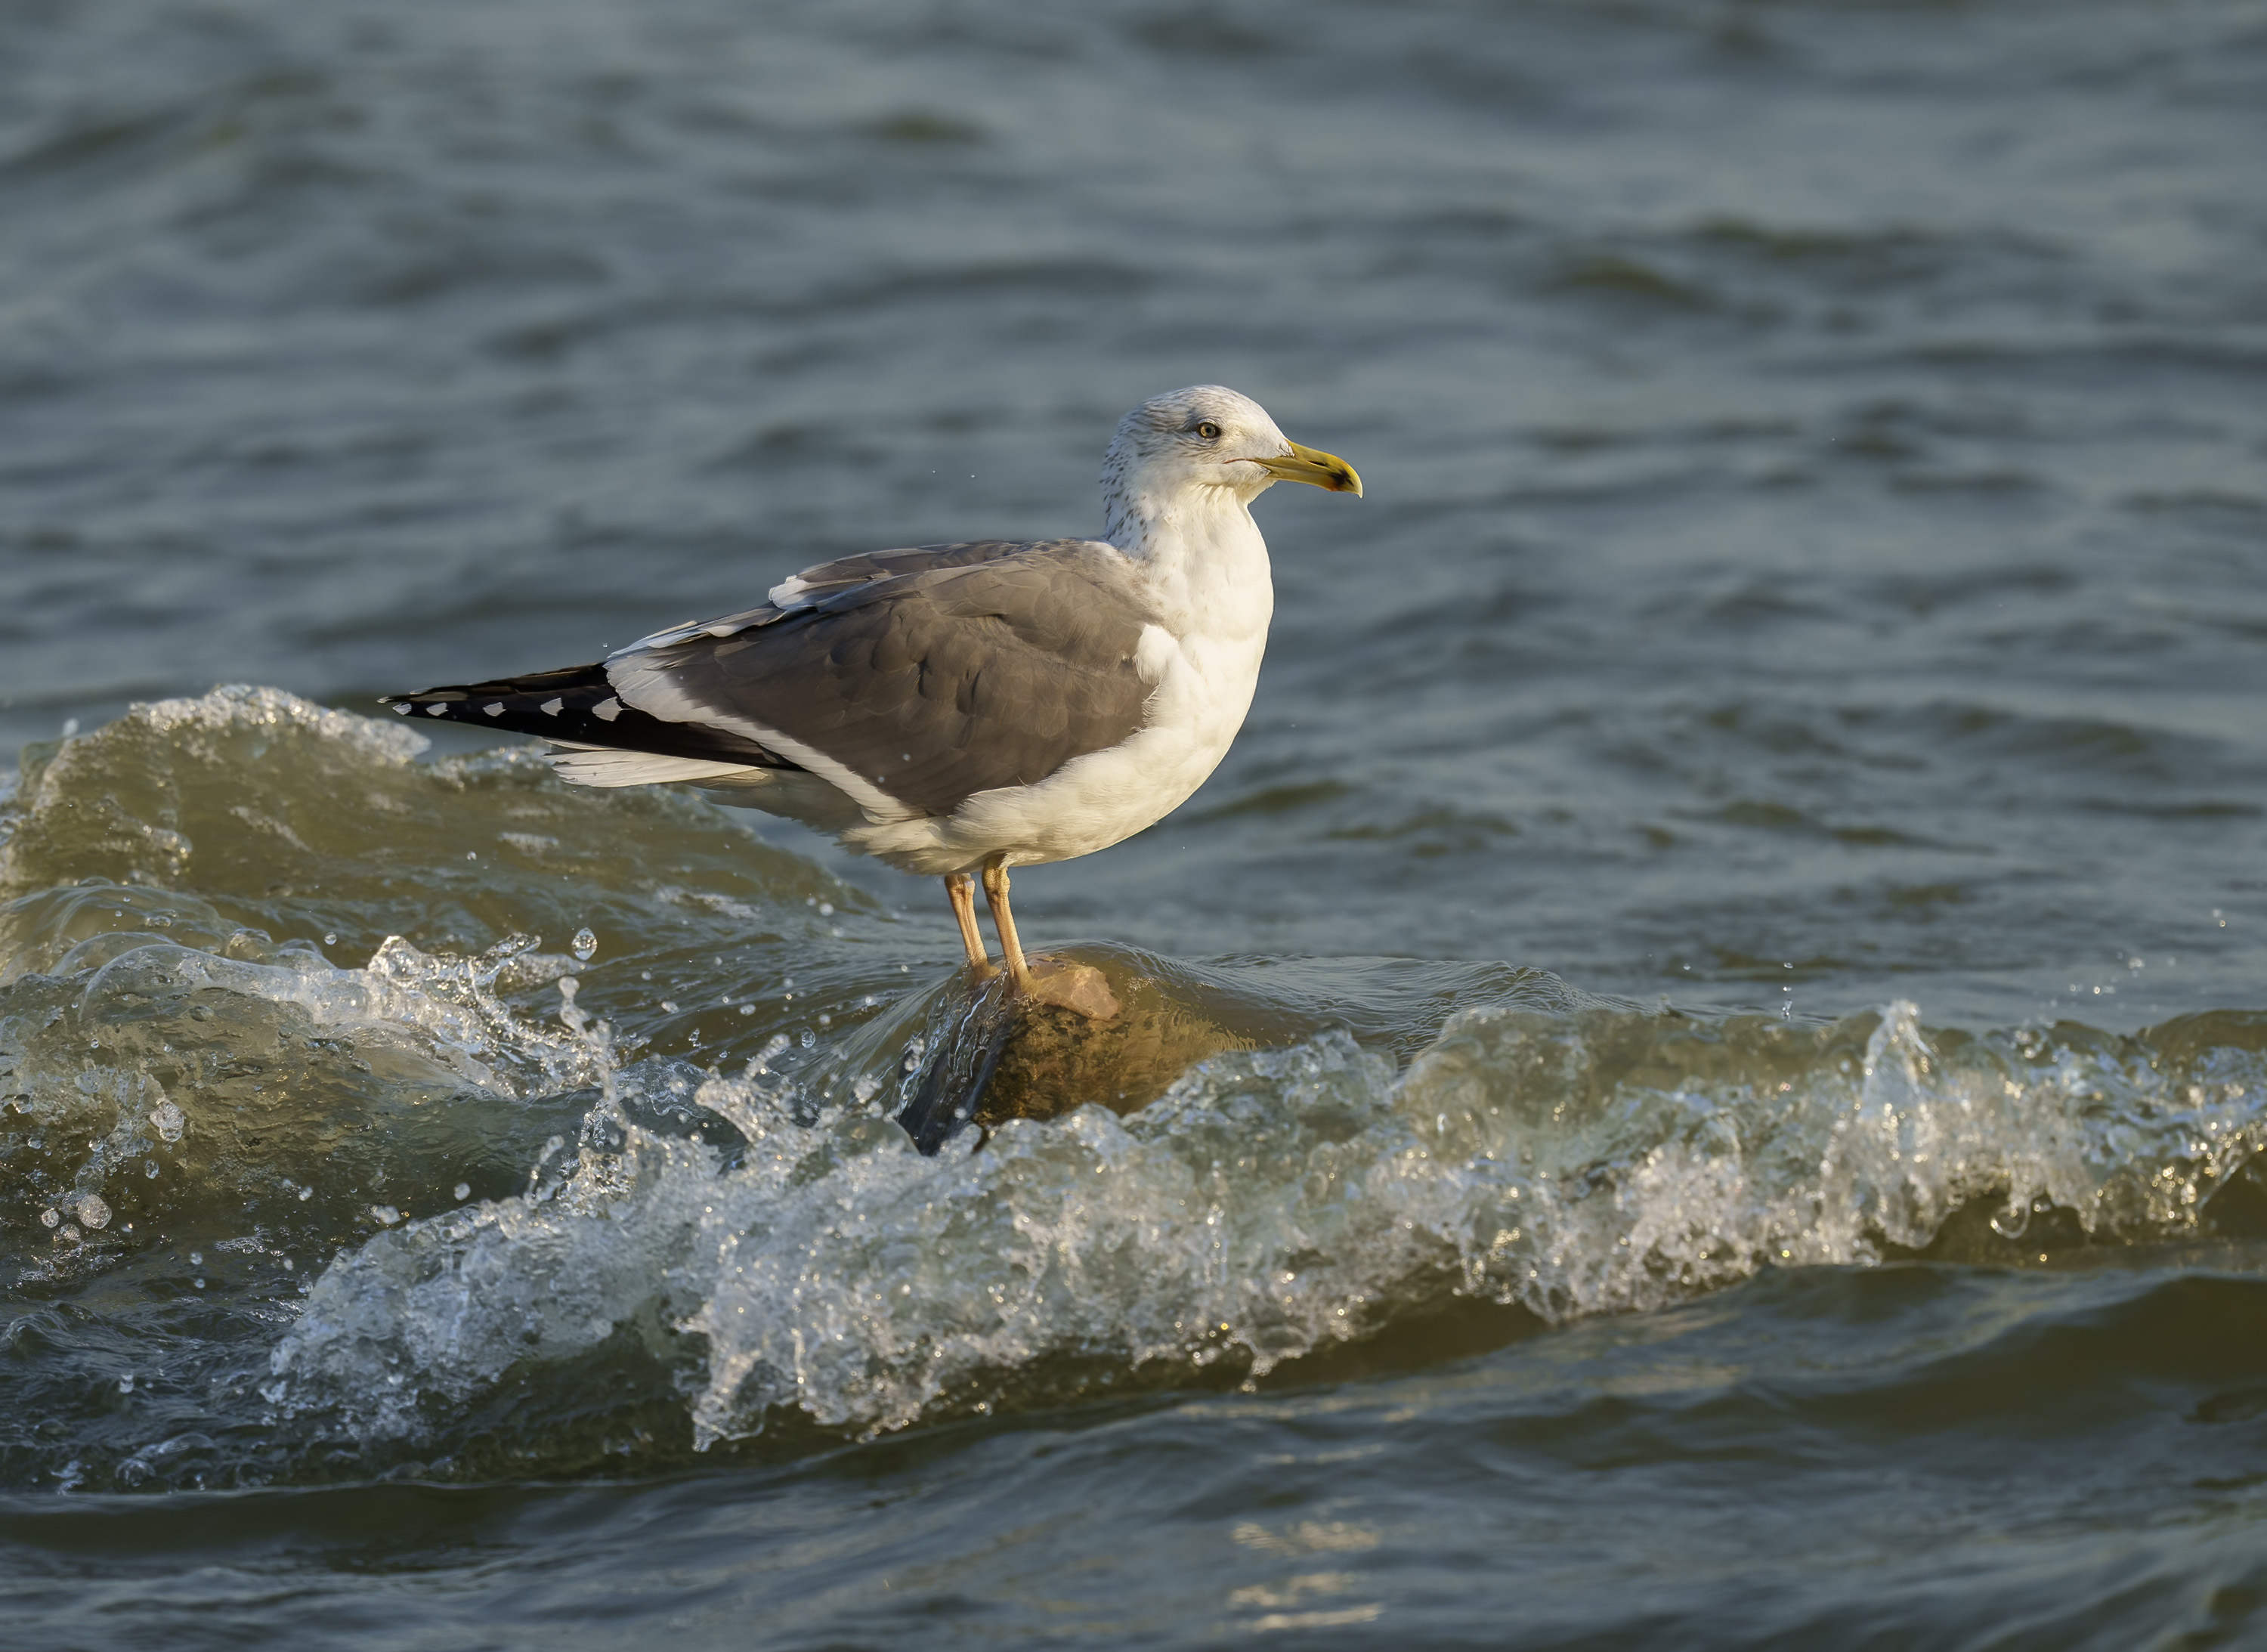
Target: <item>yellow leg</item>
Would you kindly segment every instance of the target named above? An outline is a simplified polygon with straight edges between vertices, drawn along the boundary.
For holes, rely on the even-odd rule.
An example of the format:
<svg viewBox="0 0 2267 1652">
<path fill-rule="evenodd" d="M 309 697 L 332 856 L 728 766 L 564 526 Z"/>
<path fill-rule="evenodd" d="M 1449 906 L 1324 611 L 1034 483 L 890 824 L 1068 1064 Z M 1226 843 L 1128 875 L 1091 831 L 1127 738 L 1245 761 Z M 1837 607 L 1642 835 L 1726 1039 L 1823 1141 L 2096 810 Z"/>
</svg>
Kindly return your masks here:
<svg viewBox="0 0 2267 1652">
<path fill-rule="evenodd" d="M 1031 973 L 1016 934 L 1009 906 L 1009 881 L 1005 867 L 995 861 L 987 864 L 982 870 L 983 888 L 1002 948 L 1003 958 L 1015 992 L 1028 995 L 1032 984 Z"/>
<path fill-rule="evenodd" d="M 971 969 L 979 979 L 987 977 L 993 970 L 977 924 L 974 907 L 974 880 L 966 871 L 946 875 L 943 880 L 959 929 Z"/>
</svg>

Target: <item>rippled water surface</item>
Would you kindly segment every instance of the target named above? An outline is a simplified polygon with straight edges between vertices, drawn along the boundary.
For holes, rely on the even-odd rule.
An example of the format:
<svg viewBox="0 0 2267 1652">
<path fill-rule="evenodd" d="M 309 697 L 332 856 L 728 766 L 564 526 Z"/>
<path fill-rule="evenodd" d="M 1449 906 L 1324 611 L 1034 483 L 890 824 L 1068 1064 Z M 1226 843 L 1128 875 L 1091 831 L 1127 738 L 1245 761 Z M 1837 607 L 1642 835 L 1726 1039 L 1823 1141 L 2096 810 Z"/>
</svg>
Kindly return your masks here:
<svg viewBox="0 0 2267 1652">
<path fill-rule="evenodd" d="M 24 0 L 0 19 L 0 737 L 22 752 L 0 809 L 0 1612 L 34 1646 L 1214 1646 L 2187 1648 L 2267 1643 L 2267 6 L 2224 4 L 859 4 L 488 0 L 444 6 Z M 1368 498 L 1267 496 L 1279 615 L 1252 718 L 1219 774 L 1182 811 L 1113 851 L 1017 878 L 1025 933 L 1107 969 L 1130 1009 L 1109 1039 L 1003 1063 L 988 1130 L 901 1127 L 1001 1046 L 935 889 L 690 795 L 566 789 L 526 751 L 373 716 L 378 692 L 575 662 L 849 550 L 1094 528 L 1099 450 L 1127 403 L 1192 380 L 1229 382 L 1364 474 Z"/>
</svg>

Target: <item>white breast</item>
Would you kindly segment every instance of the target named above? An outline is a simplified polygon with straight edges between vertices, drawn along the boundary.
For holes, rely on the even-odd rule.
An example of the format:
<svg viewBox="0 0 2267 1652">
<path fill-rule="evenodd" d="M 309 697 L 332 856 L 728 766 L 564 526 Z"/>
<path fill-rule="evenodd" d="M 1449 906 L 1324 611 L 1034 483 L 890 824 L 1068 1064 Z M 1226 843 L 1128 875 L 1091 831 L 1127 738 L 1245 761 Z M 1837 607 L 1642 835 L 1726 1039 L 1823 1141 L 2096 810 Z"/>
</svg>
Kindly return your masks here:
<svg viewBox="0 0 2267 1652">
<path fill-rule="evenodd" d="M 1265 545 L 1247 510 L 1238 504 L 1215 519 L 1178 522 L 1134 558 L 1161 618 L 1145 629 L 1135 656 L 1137 669 L 1154 685 L 1145 727 L 1118 746 L 1075 759 L 1036 785 L 1002 788 L 973 795 L 944 819 L 877 823 L 844 833 L 844 842 L 906 870 L 934 875 L 969 868 L 997 855 L 1009 865 L 1037 864 L 1094 853 L 1137 833 L 1181 805 L 1217 767 L 1243 724 L 1256 687 L 1273 600 Z"/>
</svg>

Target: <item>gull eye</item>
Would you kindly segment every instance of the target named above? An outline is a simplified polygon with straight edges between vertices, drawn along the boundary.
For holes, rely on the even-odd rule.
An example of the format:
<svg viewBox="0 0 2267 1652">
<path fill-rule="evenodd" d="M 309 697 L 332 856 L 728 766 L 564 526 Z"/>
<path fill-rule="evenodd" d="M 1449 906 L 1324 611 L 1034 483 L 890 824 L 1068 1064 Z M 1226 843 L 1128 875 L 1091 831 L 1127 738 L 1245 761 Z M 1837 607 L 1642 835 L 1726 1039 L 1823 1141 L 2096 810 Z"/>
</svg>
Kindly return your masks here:
<svg viewBox="0 0 2267 1652">
<path fill-rule="evenodd" d="M 1207 440 L 1217 440 L 1222 433 L 1221 428 L 1215 422 L 1205 421 L 1199 423 L 1195 428 L 1196 434 Z"/>
</svg>

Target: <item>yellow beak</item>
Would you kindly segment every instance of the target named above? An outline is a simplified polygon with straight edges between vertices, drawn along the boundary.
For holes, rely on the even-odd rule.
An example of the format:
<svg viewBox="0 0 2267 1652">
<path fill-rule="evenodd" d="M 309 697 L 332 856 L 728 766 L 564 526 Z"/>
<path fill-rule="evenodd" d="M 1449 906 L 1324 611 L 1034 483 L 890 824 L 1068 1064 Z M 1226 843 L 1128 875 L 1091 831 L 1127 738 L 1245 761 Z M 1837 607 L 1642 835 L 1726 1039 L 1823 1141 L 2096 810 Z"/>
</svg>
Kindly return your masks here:
<svg viewBox="0 0 2267 1652">
<path fill-rule="evenodd" d="M 1346 460 L 1326 452 L 1292 443 L 1288 456 L 1253 458 L 1244 461 L 1258 464 L 1275 478 L 1308 483 L 1332 491 L 1351 492 L 1360 498 L 1364 492 L 1359 474 Z"/>
</svg>

